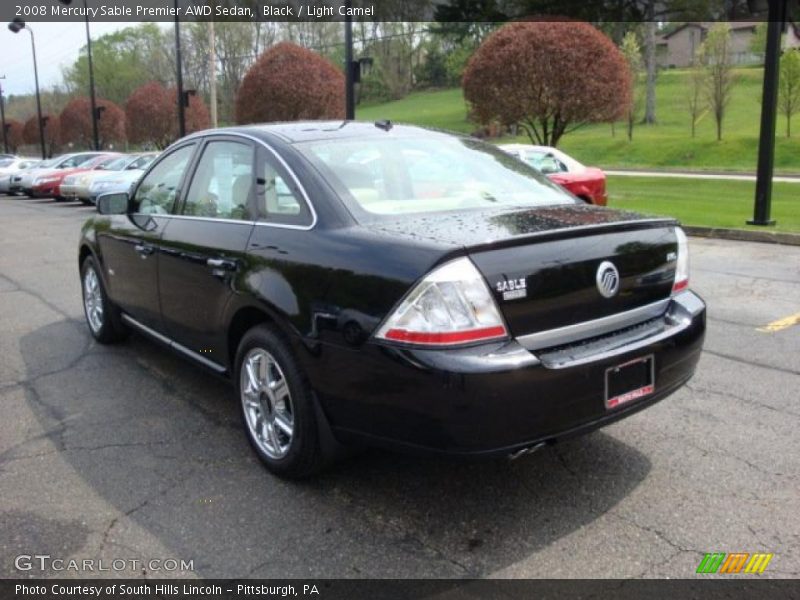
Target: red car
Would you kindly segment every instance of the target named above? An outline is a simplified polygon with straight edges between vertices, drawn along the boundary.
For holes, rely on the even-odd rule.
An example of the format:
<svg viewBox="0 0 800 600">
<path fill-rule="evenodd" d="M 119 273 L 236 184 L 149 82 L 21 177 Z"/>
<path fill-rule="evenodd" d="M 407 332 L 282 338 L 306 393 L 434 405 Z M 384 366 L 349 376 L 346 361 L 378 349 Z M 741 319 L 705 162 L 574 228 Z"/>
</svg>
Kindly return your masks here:
<svg viewBox="0 0 800 600">
<path fill-rule="evenodd" d="M 69 175 L 95 169 L 107 162 L 115 159 L 120 155 L 117 153 L 108 153 L 99 155 L 89 155 L 86 160 L 71 168 L 65 168 L 55 169 L 42 174 L 33 181 L 32 192 L 32 197 L 52 197 L 59 201 L 64 200 L 60 195 L 60 185 L 64 178 Z"/>
<path fill-rule="evenodd" d="M 566 189 L 576 196 L 591 204 L 605 206 L 607 202 L 606 187 L 606 175 L 601 169 L 594 167 L 587 167 L 559 150 L 552 147 L 519 144 L 500 145 L 501 149 L 515 156 L 548 176 L 550 180 Z"/>
</svg>

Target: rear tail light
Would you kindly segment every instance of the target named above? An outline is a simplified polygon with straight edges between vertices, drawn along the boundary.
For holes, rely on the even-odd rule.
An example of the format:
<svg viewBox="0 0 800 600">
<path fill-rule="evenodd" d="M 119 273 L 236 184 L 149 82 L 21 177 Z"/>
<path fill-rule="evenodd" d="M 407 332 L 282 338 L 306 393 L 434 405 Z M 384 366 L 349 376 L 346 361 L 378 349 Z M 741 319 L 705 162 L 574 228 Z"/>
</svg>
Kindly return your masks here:
<svg viewBox="0 0 800 600">
<path fill-rule="evenodd" d="M 409 294 L 378 330 L 376 338 L 402 343 L 440 347 L 506 338 L 508 334 L 507 330 L 489 289 L 477 269 L 468 258 L 460 258 L 440 266 L 425 277 Z"/>
<path fill-rule="evenodd" d="M 688 241 L 685 232 L 677 226 L 675 230 L 678 243 L 677 257 L 674 282 L 672 292 L 676 293 L 689 288 L 689 270 Z"/>
</svg>

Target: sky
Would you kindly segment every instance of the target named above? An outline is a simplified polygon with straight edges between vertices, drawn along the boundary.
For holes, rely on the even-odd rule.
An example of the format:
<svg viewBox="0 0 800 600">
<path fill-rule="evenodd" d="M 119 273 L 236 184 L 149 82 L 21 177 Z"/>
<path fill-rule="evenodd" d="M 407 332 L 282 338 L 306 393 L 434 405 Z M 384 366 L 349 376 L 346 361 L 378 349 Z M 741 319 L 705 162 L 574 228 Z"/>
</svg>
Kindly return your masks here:
<svg viewBox="0 0 800 600">
<path fill-rule="evenodd" d="M 80 49 L 86 45 L 85 22 L 37 22 L 30 24 L 35 36 L 40 88 L 44 89 L 61 81 L 62 66 L 71 65 L 78 56 Z M 30 39 L 30 35 L 24 31 L 14 34 L 4 26 L 0 30 L 0 77 L 5 75 L 7 79 L 0 79 L 0 84 L 5 95 L 33 93 L 35 89 Z M 90 24 L 91 35 L 93 39 L 122 28 L 138 25 L 131 22 L 96 22 Z"/>
</svg>

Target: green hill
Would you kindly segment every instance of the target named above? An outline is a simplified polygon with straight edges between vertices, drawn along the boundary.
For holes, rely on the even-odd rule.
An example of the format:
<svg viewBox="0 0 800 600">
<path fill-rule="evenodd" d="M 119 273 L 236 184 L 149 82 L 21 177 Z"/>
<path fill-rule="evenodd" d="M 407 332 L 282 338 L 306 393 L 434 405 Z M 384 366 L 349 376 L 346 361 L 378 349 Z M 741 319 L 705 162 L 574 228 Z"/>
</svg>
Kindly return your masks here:
<svg viewBox="0 0 800 600">
<path fill-rule="evenodd" d="M 701 117 L 695 139 L 690 135 L 690 121 L 686 105 L 688 70 L 667 70 L 659 73 L 657 84 L 657 124 L 652 126 L 639 125 L 635 128 L 633 142 L 628 142 L 624 123 L 616 123 L 616 135 L 612 136 L 611 124 L 589 125 L 565 136 L 559 144 L 561 148 L 585 163 L 606 167 L 644 167 L 755 171 L 759 129 L 761 88 L 763 72 L 761 68 L 743 68 L 736 71 L 737 80 L 723 127 L 723 141 L 716 142 L 713 116 L 709 112 Z M 460 89 L 452 89 L 413 93 L 401 100 L 382 104 L 358 106 L 356 115 L 358 119 L 371 120 L 382 118 L 469 133 L 478 127 L 466 119 L 467 108 Z M 786 139 L 784 118 L 779 115 L 775 165 L 777 171 L 800 173 L 800 115 L 796 115 L 795 134 L 792 139 Z M 519 137 L 519 141 L 526 141 L 528 137 Z"/>
</svg>

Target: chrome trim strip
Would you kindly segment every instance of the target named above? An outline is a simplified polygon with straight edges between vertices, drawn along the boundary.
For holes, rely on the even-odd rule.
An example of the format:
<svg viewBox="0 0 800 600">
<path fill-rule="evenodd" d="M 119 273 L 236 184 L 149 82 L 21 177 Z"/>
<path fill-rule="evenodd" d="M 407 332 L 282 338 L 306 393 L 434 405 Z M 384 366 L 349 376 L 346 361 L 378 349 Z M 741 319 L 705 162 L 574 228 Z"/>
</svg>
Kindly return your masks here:
<svg viewBox="0 0 800 600">
<path fill-rule="evenodd" d="M 176 350 L 219 373 L 226 373 L 226 368 L 187 348 L 168 337 L 145 325 L 139 322 L 123 312 L 121 316 L 122 320 L 146 334 L 156 339 L 171 348 Z"/>
<path fill-rule="evenodd" d="M 663 315 L 666 311 L 672 298 L 667 298 L 656 302 L 624 312 L 597 319 L 517 337 L 517 342 L 528 350 L 534 350 L 561 345 L 587 338 L 605 334 Z"/>
<path fill-rule="evenodd" d="M 288 229 L 303 230 L 310 230 L 314 228 L 318 219 L 317 214 L 308 194 L 295 173 L 277 151 L 260 138 L 239 132 L 228 131 L 224 130 L 208 130 L 192 134 L 179 140 L 182 142 L 190 139 L 210 137 L 215 135 L 220 136 L 226 136 L 239 137 L 253 141 L 261 145 L 274 155 L 283 167 L 290 175 L 301 192 L 312 216 L 312 221 L 310 225 L 295 225 L 255 221 L 255 225 Z"/>
<path fill-rule="evenodd" d="M 691 324 L 691 320 L 682 320 L 672 324 L 659 334 L 601 353 L 569 360 L 549 362 L 546 357 L 539 357 L 543 366 L 549 369 L 561 369 L 584 365 L 590 363 L 602 361 L 615 356 L 631 352 L 651 345 L 673 336 L 688 328 Z"/>
</svg>

